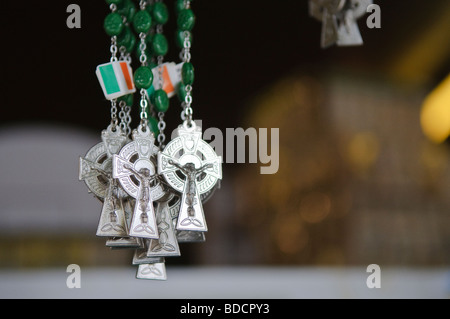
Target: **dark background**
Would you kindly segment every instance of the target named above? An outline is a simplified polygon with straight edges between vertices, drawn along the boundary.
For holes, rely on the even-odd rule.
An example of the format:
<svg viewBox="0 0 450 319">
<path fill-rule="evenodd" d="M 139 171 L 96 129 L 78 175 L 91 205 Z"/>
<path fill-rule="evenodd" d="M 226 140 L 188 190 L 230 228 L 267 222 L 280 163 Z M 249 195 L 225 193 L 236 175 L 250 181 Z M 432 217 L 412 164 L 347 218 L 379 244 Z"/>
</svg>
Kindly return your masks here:
<svg viewBox="0 0 450 319">
<path fill-rule="evenodd" d="M 292 0 L 274 1 L 195 1 L 191 4 L 197 18 L 193 33 L 192 61 L 195 67 L 196 79 L 194 86 L 194 117 L 203 119 L 205 125 L 219 127 L 238 127 L 246 112 L 245 105 L 247 100 L 264 89 L 276 79 L 299 70 L 316 74 L 337 66 L 346 69 L 354 69 L 377 77 L 382 76 L 392 59 L 402 53 L 403 47 L 431 22 L 445 0 L 424 1 L 376 1 L 382 8 L 382 29 L 368 29 L 365 25 L 365 17 L 358 21 L 365 45 L 358 47 L 332 47 L 324 50 L 320 48 L 321 23 L 309 16 L 307 1 Z M 81 127 L 97 132 L 105 127 L 109 121 L 109 103 L 104 99 L 94 72 L 97 65 L 109 61 L 109 38 L 102 29 L 103 19 L 110 10 L 104 1 L 73 1 L 6 1 L 2 2 L 2 50 L 4 61 L 2 66 L 3 82 L 2 88 L 3 104 L 1 125 L 27 121 L 39 121 Z M 165 60 L 178 60 L 178 50 L 174 44 L 174 20 L 173 1 L 168 1 L 171 19 L 165 28 L 169 38 L 170 51 Z M 69 29 L 66 25 L 66 8 L 71 2 L 81 6 L 81 29 Z M 166 118 L 175 124 L 179 119 L 179 102 L 173 98 Z M 442 80 L 450 66 L 447 58 L 447 62 L 432 75 L 431 87 Z"/>
</svg>

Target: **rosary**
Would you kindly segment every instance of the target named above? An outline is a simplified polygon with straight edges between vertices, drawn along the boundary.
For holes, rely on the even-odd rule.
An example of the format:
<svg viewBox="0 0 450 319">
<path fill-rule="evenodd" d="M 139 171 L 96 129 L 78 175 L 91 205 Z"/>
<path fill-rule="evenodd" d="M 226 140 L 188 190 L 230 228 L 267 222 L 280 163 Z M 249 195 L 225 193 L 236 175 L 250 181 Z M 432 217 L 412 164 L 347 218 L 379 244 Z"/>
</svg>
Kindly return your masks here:
<svg viewBox="0 0 450 319">
<path fill-rule="evenodd" d="M 96 74 L 105 97 L 111 104 L 111 122 L 101 133 L 101 142 L 93 146 L 79 161 L 79 179 L 85 182 L 89 192 L 103 203 L 96 235 L 106 237 L 106 246 L 112 249 L 129 248 L 135 251 L 132 264 L 137 266 L 136 278 L 166 280 L 165 257 L 180 256 L 179 242 L 204 242 L 207 228 L 203 205 L 220 185 L 222 177 L 222 160 L 210 145 L 202 139 L 202 129 L 193 121 L 192 92 L 194 73 L 190 51 L 195 17 L 189 0 L 176 0 L 175 5 L 177 29 L 175 42 L 180 49 L 180 62 L 163 62 L 170 46 L 162 29 L 169 19 L 169 8 L 160 0 L 142 0 L 136 3 L 131 0 L 105 0 L 111 10 L 104 20 L 104 30 L 111 39 L 110 51 L 111 57 L 109 62 L 97 66 Z M 181 103 L 181 123 L 175 131 L 174 138 L 166 144 L 164 115 L 169 110 L 169 99 L 177 95 Z M 131 130 L 131 111 L 135 93 L 139 94 L 139 125 Z M 132 70 L 133 54 L 139 61 L 136 71 Z"/>
</svg>

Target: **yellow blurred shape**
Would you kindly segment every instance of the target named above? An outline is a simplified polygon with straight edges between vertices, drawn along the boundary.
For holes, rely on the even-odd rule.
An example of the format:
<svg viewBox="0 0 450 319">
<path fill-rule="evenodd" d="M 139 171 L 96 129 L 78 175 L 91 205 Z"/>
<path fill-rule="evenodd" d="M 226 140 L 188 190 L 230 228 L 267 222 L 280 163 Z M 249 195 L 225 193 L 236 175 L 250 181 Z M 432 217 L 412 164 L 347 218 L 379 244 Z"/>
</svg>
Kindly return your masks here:
<svg viewBox="0 0 450 319">
<path fill-rule="evenodd" d="M 450 75 L 448 75 L 446 79 L 434 90 L 427 96 L 423 104 L 421 112 L 421 124 L 424 134 L 432 141 L 436 143 L 441 143 L 449 137 L 450 133 Z"/>
<path fill-rule="evenodd" d="M 447 61 L 450 51 L 450 2 L 446 1 L 441 1 L 441 9 L 435 14 L 431 23 L 422 26 L 421 30 L 415 30 L 415 32 L 406 46 L 401 47 L 401 51 L 392 62 L 391 67 L 391 72 L 394 77 L 404 82 L 414 84 L 423 84 L 430 80 L 430 77 L 438 71 Z"/>
<path fill-rule="evenodd" d="M 348 159 L 354 166 L 358 170 L 365 170 L 372 166 L 378 157 L 379 153 L 379 141 L 375 134 L 368 132 L 359 132 L 352 137 L 348 145 L 347 154 Z"/>
</svg>

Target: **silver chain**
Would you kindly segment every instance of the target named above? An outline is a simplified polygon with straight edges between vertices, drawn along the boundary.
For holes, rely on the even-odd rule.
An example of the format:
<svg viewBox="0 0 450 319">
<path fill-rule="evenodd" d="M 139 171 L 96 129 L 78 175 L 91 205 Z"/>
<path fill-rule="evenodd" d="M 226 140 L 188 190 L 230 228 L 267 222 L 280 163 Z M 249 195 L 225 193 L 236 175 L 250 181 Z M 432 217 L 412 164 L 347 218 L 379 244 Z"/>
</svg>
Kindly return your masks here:
<svg viewBox="0 0 450 319">
<path fill-rule="evenodd" d="M 132 120 L 131 115 L 131 106 L 126 105 L 125 108 L 125 112 L 126 132 L 126 136 L 130 136 L 131 132 L 131 124 Z"/>
<path fill-rule="evenodd" d="M 112 99 L 111 102 L 111 123 L 114 129 L 116 128 L 118 124 L 117 113 L 117 99 Z"/>
<path fill-rule="evenodd" d="M 144 130 L 148 126 L 148 120 L 147 109 L 148 103 L 146 97 L 146 90 L 141 88 L 140 93 L 141 97 L 140 102 L 140 119 L 141 119 L 140 123 Z M 146 33 L 142 32 L 139 34 L 140 42 L 139 47 L 140 51 L 140 55 L 139 60 L 142 66 L 147 66 L 147 56 L 145 51 L 147 47 L 146 42 Z M 147 0 L 140 0 L 139 3 L 140 10 L 145 10 L 147 4 Z"/>
<path fill-rule="evenodd" d="M 165 136 L 164 131 L 166 127 L 166 124 L 164 120 L 163 121 L 164 116 L 164 112 L 159 112 L 158 115 L 159 120 L 158 125 L 159 133 L 158 138 L 158 142 L 161 149 L 163 149 L 163 144 L 165 140 L 166 137 Z"/>
<path fill-rule="evenodd" d="M 192 122 L 193 110 L 191 106 L 193 101 L 192 96 L 192 85 L 185 85 L 185 91 L 186 95 L 184 101 L 181 102 L 182 111 L 181 116 L 182 121 L 188 120 L 189 123 Z M 183 48 L 181 49 L 179 57 L 185 63 L 190 62 L 191 58 L 191 52 L 190 54 L 191 44 L 190 39 L 191 35 L 190 31 L 184 31 L 183 35 L 184 37 L 183 44 Z M 190 6 L 190 0 L 184 0 L 184 8 L 189 10 Z"/>
<path fill-rule="evenodd" d="M 140 110 L 141 125 L 147 126 L 148 122 L 147 108 L 148 104 L 147 100 L 145 96 L 145 89 L 141 89 L 140 91 L 141 97 L 140 104 L 141 112 Z"/>
<path fill-rule="evenodd" d="M 193 101 L 192 96 L 192 85 L 186 85 L 185 88 L 186 95 L 185 98 L 184 105 L 182 105 L 184 110 L 184 117 L 183 121 L 187 119 L 189 123 L 192 121 L 193 111 L 191 105 Z M 190 62 L 191 56 L 190 52 L 191 44 L 190 39 L 190 35 L 189 31 L 185 31 L 184 33 L 183 54 L 183 62 L 185 63 Z"/>
<path fill-rule="evenodd" d="M 145 10 L 147 3 L 147 1 L 145 0 L 140 0 L 139 4 L 140 8 L 140 10 Z"/>
<path fill-rule="evenodd" d="M 112 36 L 111 39 L 111 44 L 110 48 L 111 56 L 110 62 L 113 62 L 118 61 L 117 56 L 118 49 L 117 46 L 117 36 Z"/>
<path fill-rule="evenodd" d="M 145 66 L 147 63 L 147 56 L 145 52 L 146 48 L 147 48 L 146 41 L 146 34 L 142 32 L 139 35 L 141 41 L 139 45 L 140 53 L 139 61 L 141 62 L 141 65 Z"/>
<path fill-rule="evenodd" d="M 126 115 L 125 111 L 126 103 L 124 100 L 121 100 L 119 103 L 120 110 L 118 115 L 120 120 L 120 124 L 119 125 L 123 132 L 126 132 L 127 127 L 126 122 Z"/>
<path fill-rule="evenodd" d="M 164 145 L 163 144 L 166 138 L 164 132 L 165 126 L 166 128 L 166 124 L 164 120 L 164 112 L 158 112 L 158 126 L 159 132 L 157 140 L 158 140 L 159 146 L 162 151 L 164 147 Z M 164 56 L 162 55 L 158 55 L 157 57 L 158 73 L 158 82 L 160 89 L 163 89 L 164 82 L 163 73 L 163 68 Z M 158 34 L 162 34 L 163 32 L 163 25 L 161 24 L 157 24 L 155 28 L 155 32 Z M 159 2 L 159 0 L 158 0 L 154 2 Z"/>
</svg>

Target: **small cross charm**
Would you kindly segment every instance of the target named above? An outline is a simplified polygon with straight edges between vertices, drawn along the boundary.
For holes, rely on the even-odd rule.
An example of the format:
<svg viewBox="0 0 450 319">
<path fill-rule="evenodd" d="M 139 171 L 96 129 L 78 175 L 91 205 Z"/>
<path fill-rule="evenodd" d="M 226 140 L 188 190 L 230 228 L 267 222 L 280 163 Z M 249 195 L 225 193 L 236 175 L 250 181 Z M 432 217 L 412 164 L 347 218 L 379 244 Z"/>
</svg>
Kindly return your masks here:
<svg viewBox="0 0 450 319">
<path fill-rule="evenodd" d="M 113 177 L 118 179 L 123 188 L 128 194 L 136 199 L 134 211 L 129 231 L 129 236 L 155 239 L 159 238 L 154 210 L 153 201 L 157 200 L 164 195 L 164 191 L 156 175 L 156 168 L 155 155 L 159 149 L 154 144 L 155 139 L 148 126 L 140 125 L 137 129 L 133 131 L 133 141 L 125 145 L 118 154 L 113 156 Z"/>
<path fill-rule="evenodd" d="M 216 184 L 218 180 L 222 178 L 222 172 L 221 168 L 222 160 L 220 156 L 217 156 L 212 147 L 201 139 L 202 133 L 200 127 L 196 127 L 195 121 L 189 124 L 185 121 L 184 124 L 179 126 L 176 133 L 177 135 L 165 148 L 163 152 L 158 153 L 158 173 L 165 177 L 167 183 L 182 194 L 179 216 L 178 214 L 177 230 L 207 231 L 207 227 L 205 219 L 200 195 L 205 193 L 212 189 Z"/>
<path fill-rule="evenodd" d="M 84 180 L 90 191 L 94 193 L 96 197 L 103 201 L 103 205 L 96 236 L 119 237 L 127 236 L 127 228 L 125 214 L 123 207 L 123 202 L 125 194 L 118 186 L 112 176 L 112 156 L 119 151 L 126 141 L 126 136 L 122 132 L 118 126 L 114 129 L 111 124 L 107 129 L 102 131 L 102 142 L 97 144 L 88 151 L 85 157 L 80 157 L 79 176 L 79 180 Z"/>
<path fill-rule="evenodd" d="M 372 0 L 309 0 L 309 14 L 322 22 L 321 45 L 322 48 L 326 48 L 336 43 L 339 46 L 363 45 L 362 39 L 356 20 L 365 14 L 368 6 L 372 4 Z"/>
</svg>

